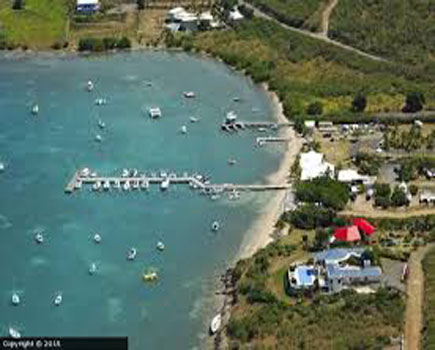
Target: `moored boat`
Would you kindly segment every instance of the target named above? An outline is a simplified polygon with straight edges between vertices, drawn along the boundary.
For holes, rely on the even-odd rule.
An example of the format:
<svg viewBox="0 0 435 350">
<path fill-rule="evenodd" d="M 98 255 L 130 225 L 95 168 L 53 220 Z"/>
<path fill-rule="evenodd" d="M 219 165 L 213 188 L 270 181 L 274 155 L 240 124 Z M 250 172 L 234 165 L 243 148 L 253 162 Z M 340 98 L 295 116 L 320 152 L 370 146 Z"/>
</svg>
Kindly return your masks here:
<svg viewBox="0 0 435 350">
<path fill-rule="evenodd" d="M 94 242 L 96 243 L 100 243 L 102 239 L 100 235 L 98 233 L 94 235 L 93 238 Z"/>
<path fill-rule="evenodd" d="M 35 236 L 35 240 L 38 244 L 42 244 L 44 242 L 44 238 L 42 234 L 43 233 L 37 233 Z"/>
<path fill-rule="evenodd" d="M 58 293 L 55 298 L 54 301 L 54 305 L 58 306 L 62 303 L 63 299 L 62 294 L 60 293 Z"/>
<path fill-rule="evenodd" d="M 136 248 L 133 247 L 129 249 L 127 253 L 127 260 L 131 260 L 130 261 L 134 260 L 137 254 L 137 252 Z"/>
<path fill-rule="evenodd" d="M 149 114 L 151 118 L 156 119 L 156 118 L 160 118 L 162 115 L 161 109 L 158 107 L 153 107 L 149 108 Z"/>
<path fill-rule="evenodd" d="M 33 115 L 37 115 L 39 112 L 39 108 L 38 104 L 34 104 L 32 107 L 31 112 Z"/>
<path fill-rule="evenodd" d="M 220 225 L 218 221 L 213 221 L 212 226 L 211 224 L 212 231 L 216 232 L 220 229 Z"/>
<path fill-rule="evenodd" d="M 193 116 L 192 115 L 189 119 L 191 123 L 195 123 L 199 121 L 199 119 Z"/>
<path fill-rule="evenodd" d="M 130 183 L 129 181 L 125 181 L 123 186 L 123 190 L 127 191 L 130 190 Z"/>
<path fill-rule="evenodd" d="M 156 247 L 159 251 L 163 251 L 165 248 L 165 246 L 163 242 L 161 241 L 159 241 L 156 246 Z"/>
<path fill-rule="evenodd" d="M 95 141 L 98 142 L 102 142 L 103 139 L 101 135 L 100 134 L 96 134 L 95 137 Z"/>
<path fill-rule="evenodd" d="M 97 267 L 95 263 L 91 263 L 88 271 L 90 275 L 92 275 L 96 273 L 97 269 Z"/>
<path fill-rule="evenodd" d="M 146 282 L 152 282 L 157 280 L 158 279 L 158 275 L 157 272 L 151 269 L 143 273 L 143 280 Z"/>
<path fill-rule="evenodd" d="M 161 183 L 161 190 L 163 190 L 163 191 L 168 189 L 169 187 L 170 182 L 169 178 L 165 178 Z"/>
<path fill-rule="evenodd" d="M 10 337 L 15 338 L 13 339 L 17 339 L 21 338 L 21 336 L 20 332 L 16 329 L 12 327 L 9 327 L 9 333 Z"/>
<path fill-rule="evenodd" d="M 187 132 L 187 127 L 184 125 L 183 125 L 180 130 L 182 134 L 186 134 Z"/>
<path fill-rule="evenodd" d="M 11 299 L 12 304 L 16 306 L 20 304 L 21 300 L 20 302 L 20 298 L 18 294 L 17 293 L 13 293 Z"/>
<path fill-rule="evenodd" d="M 183 93 L 184 97 L 189 98 L 194 98 L 196 96 L 194 92 L 192 91 L 186 91 Z"/>
<path fill-rule="evenodd" d="M 92 81 L 90 80 L 89 80 L 86 85 L 86 88 L 88 92 L 92 91 L 94 89 L 94 85 Z"/>
</svg>

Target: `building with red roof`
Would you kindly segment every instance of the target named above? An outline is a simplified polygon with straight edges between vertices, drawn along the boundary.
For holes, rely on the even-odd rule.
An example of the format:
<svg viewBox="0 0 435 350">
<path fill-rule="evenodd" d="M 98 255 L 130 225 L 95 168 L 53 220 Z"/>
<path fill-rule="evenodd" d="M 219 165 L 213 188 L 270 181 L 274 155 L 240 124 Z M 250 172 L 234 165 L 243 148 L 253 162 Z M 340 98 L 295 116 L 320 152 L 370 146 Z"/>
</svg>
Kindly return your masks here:
<svg viewBox="0 0 435 350">
<path fill-rule="evenodd" d="M 371 235 L 375 232 L 376 228 L 365 219 L 361 218 L 355 218 L 351 221 L 353 225 L 358 227 L 358 229 L 366 235 Z"/>
<path fill-rule="evenodd" d="M 361 237 L 357 226 L 353 225 L 353 226 L 340 227 L 335 230 L 333 236 L 337 241 L 346 242 L 353 242 L 361 240 Z"/>
</svg>

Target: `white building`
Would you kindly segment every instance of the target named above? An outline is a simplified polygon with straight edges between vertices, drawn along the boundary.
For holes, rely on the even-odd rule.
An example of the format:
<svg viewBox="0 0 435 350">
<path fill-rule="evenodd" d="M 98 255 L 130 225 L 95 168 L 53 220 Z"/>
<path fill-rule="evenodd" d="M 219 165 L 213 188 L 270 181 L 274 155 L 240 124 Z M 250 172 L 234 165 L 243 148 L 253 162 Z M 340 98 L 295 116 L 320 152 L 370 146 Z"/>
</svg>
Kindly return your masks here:
<svg viewBox="0 0 435 350">
<path fill-rule="evenodd" d="M 76 11 L 79 12 L 86 13 L 90 13 L 98 11 L 100 8 L 99 0 L 77 0 L 76 5 Z"/>
<path fill-rule="evenodd" d="M 229 13 L 228 17 L 229 21 L 234 22 L 236 22 L 244 19 L 244 17 L 237 8 L 233 8 Z"/>
<path fill-rule="evenodd" d="M 338 172 L 338 178 L 337 176 L 338 181 L 350 184 L 353 183 L 360 183 L 366 185 L 371 185 L 375 183 L 376 181 L 376 177 L 375 177 L 364 175 L 359 174 L 356 170 L 352 169 L 343 169 Z"/>
<path fill-rule="evenodd" d="M 202 25 L 206 27 L 215 28 L 219 28 L 219 23 L 215 21 L 210 11 L 208 11 L 198 14 L 193 13 L 186 10 L 182 7 L 176 7 L 168 11 L 167 22 L 166 27 L 172 31 L 194 31 L 198 30 L 199 26 Z"/>
<path fill-rule="evenodd" d="M 324 161 L 324 155 L 320 153 L 316 152 L 312 150 L 312 151 L 305 153 L 301 153 L 300 156 L 301 180 L 306 181 L 326 175 L 329 171 L 329 176 L 332 176 L 334 173 L 334 165 Z"/>
</svg>

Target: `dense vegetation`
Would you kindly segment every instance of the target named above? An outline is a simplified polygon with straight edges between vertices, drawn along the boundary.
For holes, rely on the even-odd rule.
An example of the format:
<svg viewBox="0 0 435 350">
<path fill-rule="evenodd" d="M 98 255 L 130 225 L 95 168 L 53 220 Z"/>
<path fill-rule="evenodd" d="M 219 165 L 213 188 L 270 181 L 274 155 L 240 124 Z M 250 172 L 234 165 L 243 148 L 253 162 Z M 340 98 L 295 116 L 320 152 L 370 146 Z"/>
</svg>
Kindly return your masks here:
<svg viewBox="0 0 435 350">
<path fill-rule="evenodd" d="M 275 279 L 273 268 L 279 262 L 284 262 L 284 273 L 277 276 L 283 277 L 288 266 L 285 262 L 291 260 L 296 252 L 294 246 L 275 242 L 257 253 L 250 259 L 240 261 L 234 271 L 234 281 L 236 285 L 236 301 L 227 330 L 230 349 L 284 348 L 289 349 L 338 349 L 380 349 L 390 342 L 390 336 L 399 336 L 404 306 L 403 299 L 397 292 L 381 289 L 375 294 L 361 295 L 351 291 L 346 291 L 340 294 L 328 296 L 316 293 L 306 300 L 277 295 L 270 287 L 270 281 Z M 283 279 L 276 279 L 282 291 L 285 283 Z"/>
<path fill-rule="evenodd" d="M 424 134 L 422 128 L 416 125 L 408 128 L 400 128 L 396 125 L 387 129 L 384 134 L 383 144 L 383 148 L 386 150 L 395 149 L 408 151 L 408 152 L 422 149 L 433 150 L 435 146 L 435 130 L 433 130 L 429 133 Z"/>
<path fill-rule="evenodd" d="M 248 2 L 252 3 L 256 7 L 273 16 L 282 22 L 294 27 L 307 29 L 313 31 L 319 31 L 321 26 L 321 13 L 328 1 L 326 0 L 288 0 L 284 1 L 280 0 L 249 0 Z"/>
<path fill-rule="evenodd" d="M 126 37 L 117 38 L 109 37 L 103 38 L 83 38 L 79 40 L 78 49 L 80 51 L 87 51 L 100 52 L 104 51 L 117 49 L 121 50 L 123 49 L 127 49 L 131 47 L 131 41 Z"/>
<path fill-rule="evenodd" d="M 67 0 L 27 0 L 18 4 L 8 0 L 0 0 L 0 48 L 15 48 L 19 46 L 23 48 L 32 48 L 37 49 L 50 47 L 56 43 L 64 43 L 68 8 Z"/>
<path fill-rule="evenodd" d="M 423 349 L 427 350 L 435 348 L 435 315 L 433 311 L 435 307 L 435 249 L 432 248 L 426 255 L 423 261 L 423 268 L 425 276 L 425 305 L 424 309 L 425 311 L 424 316 L 425 320 L 423 344 Z"/>
<path fill-rule="evenodd" d="M 375 201 L 374 199 L 375 206 L 381 207 L 385 209 L 390 206 L 399 207 L 409 205 L 409 200 L 405 191 L 398 186 L 394 187 L 392 192 L 389 184 L 383 184 L 377 183 L 374 188 L 375 190 Z"/>
<path fill-rule="evenodd" d="M 256 18 L 251 21 L 246 21 L 230 31 L 219 31 L 200 33 L 196 35 L 175 35 L 168 33 L 166 37 L 167 46 L 180 46 L 187 50 L 201 50 L 221 58 L 227 63 L 251 75 L 255 82 L 267 82 L 272 90 L 277 92 L 283 104 L 286 115 L 291 118 L 300 115 L 305 115 L 310 104 L 320 102 L 322 106 L 322 116 L 344 121 L 355 121 L 362 120 L 361 110 L 365 101 L 353 101 L 358 94 L 366 97 L 365 113 L 380 112 L 401 111 L 407 94 L 414 91 L 420 91 L 424 93 L 426 105 L 434 104 L 435 98 L 432 79 L 425 73 L 408 66 L 402 66 L 372 61 L 323 42 L 284 29 L 274 22 Z"/>
</svg>

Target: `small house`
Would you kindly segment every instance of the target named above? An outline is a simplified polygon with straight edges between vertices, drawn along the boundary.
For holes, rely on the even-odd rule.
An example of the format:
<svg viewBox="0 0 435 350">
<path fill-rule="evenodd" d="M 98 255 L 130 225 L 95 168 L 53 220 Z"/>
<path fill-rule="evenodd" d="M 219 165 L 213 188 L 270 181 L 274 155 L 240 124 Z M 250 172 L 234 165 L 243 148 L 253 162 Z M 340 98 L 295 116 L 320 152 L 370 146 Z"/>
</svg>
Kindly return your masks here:
<svg viewBox="0 0 435 350">
<path fill-rule="evenodd" d="M 330 293 L 336 293 L 341 291 L 349 286 L 356 284 L 362 284 L 375 283 L 380 282 L 382 274 L 380 267 L 374 266 L 361 267 L 355 266 L 341 266 L 337 264 L 328 264 L 326 268 L 327 268 L 328 283 L 328 288 Z"/>
<path fill-rule="evenodd" d="M 334 165 L 324 161 L 324 155 L 320 153 L 316 152 L 312 150 L 312 151 L 305 153 L 301 153 L 300 157 L 301 179 L 303 181 L 311 180 L 315 178 L 321 177 L 328 174 L 328 172 L 331 177 L 334 173 Z"/>
<path fill-rule="evenodd" d="M 428 190 L 423 190 L 420 195 L 419 200 L 420 203 L 432 204 L 435 203 L 435 192 Z"/>
<path fill-rule="evenodd" d="M 338 181 L 349 184 L 358 184 L 371 185 L 375 183 L 377 177 L 364 175 L 359 174 L 356 170 L 352 169 L 343 169 L 338 172 L 338 176 L 337 177 Z"/>
<path fill-rule="evenodd" d="M 96 12 L 100 10 L 100 5 L 99 0 L 77 0 L 76 7 L 76 11 L 82 13 L 92 13 Z"/>
</svg>

